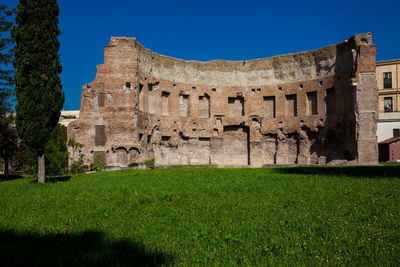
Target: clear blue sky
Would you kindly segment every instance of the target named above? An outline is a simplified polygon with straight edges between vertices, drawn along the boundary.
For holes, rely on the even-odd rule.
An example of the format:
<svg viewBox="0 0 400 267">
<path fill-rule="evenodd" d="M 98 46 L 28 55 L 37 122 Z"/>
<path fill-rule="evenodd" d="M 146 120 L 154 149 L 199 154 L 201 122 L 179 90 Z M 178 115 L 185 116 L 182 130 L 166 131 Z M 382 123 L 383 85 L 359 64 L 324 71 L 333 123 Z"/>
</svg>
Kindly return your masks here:
<svg viewBox="0 0 400 267">
<path fill-rule="evenodd" d="M 60 52 L 63 66 L 62 81 L 66 96 L 64 109 L 80 109 L 81 87 L 95 79 L 96 65 L 103 64 L 103 51 L 111 36 L 125 36 L 134 37 L 146 47 L 157 53 L 179 58 L 205 61 L 214 59 L 239 60 L 260 58 L 315 49 L 340 42 L 355 34 L 371 32 L 378 49 L 377 60 L 396 59 L 400 58 L 400 1 L 372 1 L 368 0 L 360 1 L 307 1 L 217 0 L 162 0 L 158 1 L 146 0 L 139 1 L 131 0 L 59 0 L 60 10 L 61 47 Z M 0 0 L 0 4 L 4 4 L 10 7 L 16 7 L 18 0 Z"/>
</svg>

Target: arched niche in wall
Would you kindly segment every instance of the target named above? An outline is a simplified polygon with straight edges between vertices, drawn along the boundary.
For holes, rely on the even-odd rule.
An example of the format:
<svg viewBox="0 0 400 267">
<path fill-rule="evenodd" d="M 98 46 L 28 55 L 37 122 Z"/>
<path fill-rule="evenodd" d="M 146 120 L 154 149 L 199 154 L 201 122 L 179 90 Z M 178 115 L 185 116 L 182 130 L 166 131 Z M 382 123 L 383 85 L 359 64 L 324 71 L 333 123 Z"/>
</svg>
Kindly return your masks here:
<svg viewBox="0 0 400 267">
<path fill-rule="evenodd" d="M 121 166 L 125 166 L 127 165 L 128 151 L 125 147 L 118 147 L 115 149 L 117 164 L 118 162 Z"/>
<path fill-rule="evenodd" d="M 129 164 L 134 163 L 138 163 L 139 156 L 141 153 L 139 149 L 135 147 L 131 147 L 128 151 L 128 160 Z"/>
</svg>

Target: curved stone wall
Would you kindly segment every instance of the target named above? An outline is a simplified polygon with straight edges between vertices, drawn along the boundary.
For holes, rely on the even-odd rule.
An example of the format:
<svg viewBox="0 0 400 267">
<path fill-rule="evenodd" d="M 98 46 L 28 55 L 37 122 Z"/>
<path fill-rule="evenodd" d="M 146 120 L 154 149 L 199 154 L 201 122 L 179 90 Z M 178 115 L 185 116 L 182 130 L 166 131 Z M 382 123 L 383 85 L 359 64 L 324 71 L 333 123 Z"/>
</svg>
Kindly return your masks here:
<svg viewBox="0 0 400 267">
<path fill-rule="evenodd" d="M 111 167 L 124 167 L 135 166 L 146 159 L 155 157 L 155 165 L 192 165 L 251 166 L 305 164 L 373 164 L 377 162 L 376 126 L 378 98 L 375 75 L 375 60 L 376 48 L 370 34 L 360 34 L 339 44 L 312 51 L 247 61 L 229 61 L 215 60 L 207 62 L 187 61 L 159 55 L 145 48 L 133 38 L 113 37 L 105 49 L 105 64 L 98 66 L 96 78 L 92 83 L 83 87 L 80 118 L 68 127 L 68 136 L 85 145 L 81 152 L 70 149 L 72 163 L 82 153 L 88 162 L 101 161 Z"/>
<path fill-rule="evenodd" d="M 173 81 L 180 83 L 209 85 L 210 86 L 238 86 L 261 85 L 272 85 L 324 78 L 337 72 L 342 72 L 351 68 L 351 64 L 356 54 L 349 50 L 337 51 L 339 46 L 333 45 L 317 50 L 253 60 L 243 61 L 235 61 L 213 60 L 208 62 L 190 61 L 186 61 L 157 54 L 145 48 L 134 39 L 130 39 L 138 52 L 138 56 L 139 70 L 144 73 L 156 78 Z"/>
</svg>

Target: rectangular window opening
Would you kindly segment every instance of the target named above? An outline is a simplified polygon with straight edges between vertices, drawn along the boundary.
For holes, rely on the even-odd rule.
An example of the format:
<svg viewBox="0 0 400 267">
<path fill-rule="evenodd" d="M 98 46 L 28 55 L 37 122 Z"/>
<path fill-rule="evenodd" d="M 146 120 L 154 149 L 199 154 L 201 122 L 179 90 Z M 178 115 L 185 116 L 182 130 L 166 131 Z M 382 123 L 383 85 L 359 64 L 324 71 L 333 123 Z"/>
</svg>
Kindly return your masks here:
<svg viewBox="0 0 400 267">
<path fill-rule="evenodd" d="M 400 129 L 396 128 L 398 129 L 393 129 L 393 137 L 400 137 Z"/>
<path fill-rule="evenodd" d="M 180 94 L 179 97 L 179 113 L 180 117 L 187 117 L 189 116 L 190 104 L 189 99 L 189 95 Z"/>
<path fill-rule="evenodd" d="M 143 89 L 144 85 L 140 83 L 139 84 L 139 90 L 138 94 L 139 94 L 138 100 L 139 104 L 138 102 L 139 109 L 140 111 L 144 111 L 144 94 Z"/>
<path fill-rule="evenodd" d="M 297 117 L 297 96 L 296 94 L 292 94 L 290 95 L 286 95 L 286 116 L 289 117 L 294 116 L 292 117 Z"/>
<path fill-rule="evenodd" d="M 325 100 L 326 108 L 326 113 L 334 113 L 336 108 L 335 92 L 334 88 L 330 88 L 326 90 L 326 96 Z"/>
<path fill-rule="evenodd" d="M 162 136 L 161 139 L 161 141 L 169 141 L 171 137 L 172 136 Z"/>
<path fill-rule="evenodd" d="M 383 77 L 384 89 L 391 89 L 392 87 L 392 72 L 385 72 L 384 74 L 383 72 Z"/>
<path fill-rule="evenodd" d="M 103 92 L 99 92 L 98 95 L 98 106 L 100 107 L 104 107 L 105 105 L 105 94 Z"/>
<path fill-rule="evenodd" d="M 316 90 L 315 92 L 308 92 L 307 95 L 307 115 L 317 115 L 318 113 L 317 95 L 317 94 Z"/>
<path fill-rule="evenodd" d="M 204 94 L 203 96 L 199 96 L 199 101 L 198 110 L 199 118 L 210 118 L 210 98 L 208 94 Z"/>
<path fill-rule="evenodd" d="M 106 140 L 105 125 L 95 125 L 95 146 L 104 146 L 106 144 Z"/>
<path fill-rule="evenodd" d="M 229 115 L 234 117 L 235 116 L 245 116 L 244 103 L 244 99 L 241 94 L 242 93 L 238 93 L 237 96 L 238 97 L 228 97 L 228 101 Z"/>
<path fill-rule="evenodd" d="M 161 95 L 162 100 L 161 98 L 162 114 L 164 116 L 169 116 L 170 114 L 170 105 L 169 100 L 170 92 L 163 91 Z"/>
<path fill-rule="evenodd" d="M 384 100 L 384 111 L 387 112 L 392 112 L 393 110 L 393 104 L 392 97 L 385 97 Z"/>
<path fill-rule="evenodd" d="M 264 96 L 264 117 L 267 118 L 275 118 L 276 116 L 275 96 Z"/>
</svg>

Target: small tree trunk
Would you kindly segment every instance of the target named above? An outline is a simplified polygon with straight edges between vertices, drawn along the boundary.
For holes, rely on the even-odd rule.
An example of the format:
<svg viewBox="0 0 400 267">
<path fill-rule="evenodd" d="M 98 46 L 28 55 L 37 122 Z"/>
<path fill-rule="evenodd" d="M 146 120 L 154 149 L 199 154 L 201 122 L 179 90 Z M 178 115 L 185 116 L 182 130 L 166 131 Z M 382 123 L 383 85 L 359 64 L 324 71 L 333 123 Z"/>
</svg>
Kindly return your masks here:
<svg viewBox="0 0 400 267">
<path fill-rule="evenodd" d="M 38 183 L 45 183 L 45 157 L 43 152 L 38 154 Z"/>
<path fill-rule="evenodd" d="M 4 159 L 4 174 L 8 174 L 9 172 L 9 168 L 8 159 L 6 156 Z"/>
</svg>

